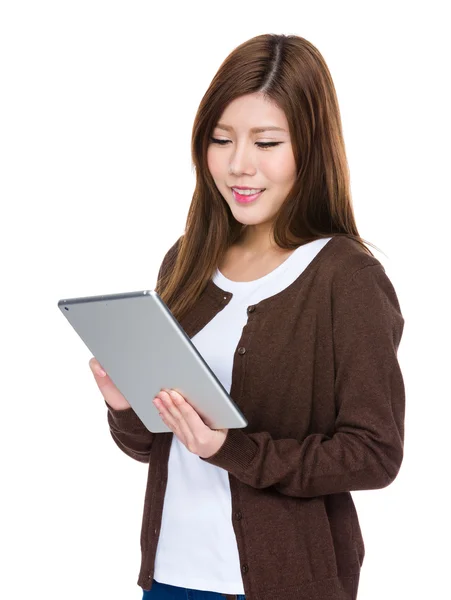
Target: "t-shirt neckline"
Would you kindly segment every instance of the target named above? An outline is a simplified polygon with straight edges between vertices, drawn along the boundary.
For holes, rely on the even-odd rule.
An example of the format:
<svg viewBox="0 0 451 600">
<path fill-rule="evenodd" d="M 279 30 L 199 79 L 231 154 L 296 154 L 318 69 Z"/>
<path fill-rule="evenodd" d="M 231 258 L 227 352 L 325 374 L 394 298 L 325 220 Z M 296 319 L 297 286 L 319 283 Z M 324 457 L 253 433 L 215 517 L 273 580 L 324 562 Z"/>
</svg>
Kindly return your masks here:
<svg viewBox="0 0 451 600">
<path fill-rule="evenodd" d="M 288 267 L 290 262 L 294 260 L 294 256 L 302 249 L 318 240 L 313 240 L 298 247 L 280 264 L 267 274 L 259 278 L 248 281 L 238 281 L 232 280 L 223 275 L 220 270 L 216 267 L 215 277 L 218 284 L 223 283 L 229 287 L 240 288 L 257 284 L 262 284 L 273 277 L 279 274 L 279 272 Z"/>
</svg>

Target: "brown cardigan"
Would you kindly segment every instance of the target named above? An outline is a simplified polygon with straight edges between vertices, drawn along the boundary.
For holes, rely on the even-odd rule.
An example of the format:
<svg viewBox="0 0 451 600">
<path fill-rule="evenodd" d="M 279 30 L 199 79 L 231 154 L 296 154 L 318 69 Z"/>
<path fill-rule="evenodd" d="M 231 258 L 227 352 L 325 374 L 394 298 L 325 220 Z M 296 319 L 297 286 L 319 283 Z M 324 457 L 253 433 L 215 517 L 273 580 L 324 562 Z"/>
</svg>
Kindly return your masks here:
<svg viewBox="0 0 451 600">
<path fill-rule="evenodd" d="M 206 461 L 228 471 L 232 498 L 232 522 L 236 536 L 246 600 L 355 600 L 365 549 L 351 491 L 385 488 L 395 479 L 403 459 L 405 391 L 397 354 L 404 323 L 396 293 L 380 262 L 348 237 L 337 236 L 324 246 L 292 285 L 248 308 L 248 319 L 235 353 L 230 394 L 250 423 L 245 429 L 231 429 L 222 448 Z M 138 583 L 145 590 L 151 589 L 167 479 L 167 469 L 172 433 L 151 434 L 132 410 L 108 410 L 108 421 L 113 439 L 126 454 L 149 465 L 141 537 L 142 560 Z M 180 323 L 191 338 L 228 304 L 233 294 L 220 289 L 210 280 L 197 305 Z M 179 239 L 164 257 L 159 276 L 172 265 Z"/>
</svg>

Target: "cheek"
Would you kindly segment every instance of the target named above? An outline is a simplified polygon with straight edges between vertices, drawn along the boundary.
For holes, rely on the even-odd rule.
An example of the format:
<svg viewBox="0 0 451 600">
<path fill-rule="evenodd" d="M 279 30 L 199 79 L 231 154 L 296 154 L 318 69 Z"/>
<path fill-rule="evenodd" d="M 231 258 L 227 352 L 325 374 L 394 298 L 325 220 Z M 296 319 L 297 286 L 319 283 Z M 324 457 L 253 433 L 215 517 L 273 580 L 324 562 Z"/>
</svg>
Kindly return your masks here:
<svg viewBox="0 0 451 600">
<path fill-rule="evenodd" d="M 286 151 L 282 151 L 261 157 L 260 164 L 260 169 L 271 182 L 277 185 L 290 185 L 294 182 L 296 175 L 296 166 L 292 149 L 287 147 Z"/>
<path fill-rule="evenodd" d="M 213 178 L 218 178 L 221 174 L 222 171 L 221 166 L 221 162 L 216 153 L 213 149 L 207 151 L 207 165 L 210 172 Z"/>
</svg>

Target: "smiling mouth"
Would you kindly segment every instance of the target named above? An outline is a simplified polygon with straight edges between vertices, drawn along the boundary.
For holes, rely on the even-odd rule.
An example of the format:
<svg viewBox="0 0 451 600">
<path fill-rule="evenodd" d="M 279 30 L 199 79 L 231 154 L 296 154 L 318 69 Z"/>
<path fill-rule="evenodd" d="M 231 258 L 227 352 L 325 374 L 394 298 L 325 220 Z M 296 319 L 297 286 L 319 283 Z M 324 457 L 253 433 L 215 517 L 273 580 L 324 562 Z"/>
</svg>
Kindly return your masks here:
<svg viewBox="0 0 451 600">
<path fill-rule="evenodd" d="M 263 189 L 256 193 L 250 195 L 245 193 L 244 194 L 240 193 L 235 189 L 232 188 L 232 192 L 235 200 L 240 203 L 242 204 L 249 203 L 255 200 L 261 196 L 261 194 L 266 190 L 264 189 Z"/>
</svg>

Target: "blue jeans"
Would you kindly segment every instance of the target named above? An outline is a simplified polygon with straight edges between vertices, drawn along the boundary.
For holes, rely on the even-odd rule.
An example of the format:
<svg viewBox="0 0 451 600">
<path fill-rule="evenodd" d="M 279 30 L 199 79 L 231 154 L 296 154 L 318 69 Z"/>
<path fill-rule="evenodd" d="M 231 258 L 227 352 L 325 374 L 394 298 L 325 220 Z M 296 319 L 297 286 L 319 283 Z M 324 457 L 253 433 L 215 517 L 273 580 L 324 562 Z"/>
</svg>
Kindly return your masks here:
<svg viewBox="0 0 451 600">
<path fill-rule="evenodd" d="M 143 596 L 142 600 L 245 600 L 245 595 L 229 595 L 208 591 L 196 590 L 173 586 L 168 584 L 160 583 L 153 579 L 152 589 L 149 591 L 143 590 Z"/>
</svg>

